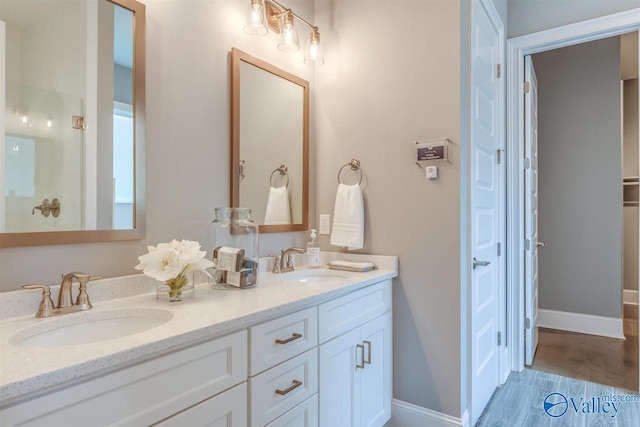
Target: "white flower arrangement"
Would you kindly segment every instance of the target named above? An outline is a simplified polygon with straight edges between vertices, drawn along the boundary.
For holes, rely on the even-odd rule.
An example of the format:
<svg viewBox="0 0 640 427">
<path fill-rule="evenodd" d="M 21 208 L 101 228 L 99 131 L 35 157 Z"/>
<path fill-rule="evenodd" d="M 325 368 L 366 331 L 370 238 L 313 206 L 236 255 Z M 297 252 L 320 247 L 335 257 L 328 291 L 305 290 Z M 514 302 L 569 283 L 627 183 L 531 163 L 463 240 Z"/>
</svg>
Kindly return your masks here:
<svg viewBox="0 0 640 427">
<path fill-rule="evenodd" d="M 175 239 L 168 243 L 161 243 L 156 246 L 148 246 L 149 253 L 141 256 L 138 259 L 140 263 L 134 268 L 138 270 L 142 270 L 144 274 L 155 279 L 166 283 L 170 289 L 170 297 L 181 299 L 181 290 L 188 282 L 186 274 L 195 271 L 201 271 L 208 276 L 210 276 L 206 269 L 214 266 L 213 262 L 205 258 L 206 252 L 200 250 L 201 246 L 198 242 L 186 240 L 178 241 Z"/>
</svg>

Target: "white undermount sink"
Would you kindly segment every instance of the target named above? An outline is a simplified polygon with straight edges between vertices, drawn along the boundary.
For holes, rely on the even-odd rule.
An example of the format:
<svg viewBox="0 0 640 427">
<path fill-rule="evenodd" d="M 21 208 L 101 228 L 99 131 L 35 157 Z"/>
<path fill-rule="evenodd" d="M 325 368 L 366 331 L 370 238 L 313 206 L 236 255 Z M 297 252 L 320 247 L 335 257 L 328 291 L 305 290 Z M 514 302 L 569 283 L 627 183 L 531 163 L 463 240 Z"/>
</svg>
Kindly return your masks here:
<svg viewBox="0 0 640 427">
<path fill-rule="evenodd" d="M 282 274 L 282 280 L 286 283 L 311 283 L 330 282 L 345 279 L 351 277 L 348 273 L 337 272 L 333 270 L 318 270 L 306 269 L 304 270 L 298 270 Z"/>
<path fill-rule="evenodd" d="M 89 310 L 85 312 L 63 315 L 54 318 L 44 319 L 38 324 L 28 327 L 16 333 L 11 339 L 12 344 L 20 346 L 37 347 L 51 347 L 94 343 L 127 336 L 152 329 L 165 323 L 173 318 L 173 314 L 169 310 L 144 308 L 146 309 L 120 309 L 97 311 Z"/>
</svg>

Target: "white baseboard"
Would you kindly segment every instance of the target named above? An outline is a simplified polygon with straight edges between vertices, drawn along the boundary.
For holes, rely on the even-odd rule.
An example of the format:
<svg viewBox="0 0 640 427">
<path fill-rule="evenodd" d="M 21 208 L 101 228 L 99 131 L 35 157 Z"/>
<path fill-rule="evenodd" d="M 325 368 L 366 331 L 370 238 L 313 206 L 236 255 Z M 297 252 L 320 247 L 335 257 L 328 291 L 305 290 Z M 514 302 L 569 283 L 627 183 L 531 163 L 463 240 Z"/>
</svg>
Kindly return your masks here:
<svg viewBox="0 0 640 427">
<path fill-rule="evenodd" d="M 625 338 L 623 331 L 623 323 L 621 319 L 590 315 L 578 313 L 566 312 L 542 309 L 538 309 L 537 326 L 542 327 L 608 337 L 621 339 Z"/>
<path fill-rule="evenodd" d="M 395 399 L 392 399 L 392 415 L 391 420 L 384 426 L 389 427 L 414 427 L 418 426 L 423 427 L 470 427 L 468 413 L 466 410 L 461 419 L 455 417 L 415 405 Z"/>
<path fill-rule="evenodd" d="M 638 290 L 634 290 L 624 289 L 623 292 L 623 303 L 626 304 L 638 305 L 639 301 L 639 292 Z"/>
</svg>

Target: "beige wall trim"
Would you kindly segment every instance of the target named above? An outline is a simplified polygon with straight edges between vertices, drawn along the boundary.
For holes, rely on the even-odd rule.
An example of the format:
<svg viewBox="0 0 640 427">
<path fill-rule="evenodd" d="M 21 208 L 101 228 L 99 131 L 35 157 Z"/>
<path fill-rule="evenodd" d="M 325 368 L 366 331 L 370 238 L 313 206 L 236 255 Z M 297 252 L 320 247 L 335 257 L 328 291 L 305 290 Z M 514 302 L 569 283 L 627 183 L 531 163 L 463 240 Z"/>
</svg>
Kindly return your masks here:
<svg viewBox="0 0 640 427">
<path fill-rule="evenodd" d="M 461 419 L 455 417 L 415 405 L 395 399 L 392 399 L 392 419 L 385 425 L 388 427 L 410 427 L 414 426 L 429 427 L 470 427 L 468 413 L 466 410 Z"/>
</svg>

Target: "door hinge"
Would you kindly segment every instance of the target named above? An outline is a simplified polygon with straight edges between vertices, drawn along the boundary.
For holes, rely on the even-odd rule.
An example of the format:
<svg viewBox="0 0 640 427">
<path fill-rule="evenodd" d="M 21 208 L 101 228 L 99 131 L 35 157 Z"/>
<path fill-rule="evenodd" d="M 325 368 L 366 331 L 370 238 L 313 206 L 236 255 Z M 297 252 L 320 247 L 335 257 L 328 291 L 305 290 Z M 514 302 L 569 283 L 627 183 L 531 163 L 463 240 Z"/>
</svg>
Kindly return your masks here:
<svg viewBox="0 0 640 427">
<path fill-rule="evenodd" d="M 501 244 L 499 241 L 497 244 L 497 256 L 501 256 Z"/>
<path fill-rule="evenodd" d="M 497 64 L 497 78 L 501 78 L 501 64 Z"/>
<path fill-rule="evenodd" d="M 529 158 L 525 158 L 524 161 L 524 169 L 528 170 L 530 167 L 530 163 L 531 163 Z"/>
<path fill-rule="evenodd" d="M 524 93 L 527 94 L 530 92 L 530 82 L 526 81 L 525 83 L 524 81 Z"/>
<path fill-rule="evenodd" d="M 501 336 L 501 332 L 498 332 L 497 335 L 497 345 L 500 346 L 501 346 L 502 342 Z"/>
<path fill-rule="evenodd" d="M 501 164 L 501 157 L 502 157 L 501 155 L 502 151 L 501 149 L 497 149 L 497 163 L 498 165 Z"/>
<path fill-rule="evenodd" d="M 76 115 L 72 116 L 72 127 L 73 129 L 77 129 L 86 130 L 86 125 L 85 118 L 81 116 L 77 116 Z"/>
<path fill-rule="evenodd" d="M 525 251 L 529 251 L 531 248 L 531 243 L 529 239 L 525 239 L 524 242 L 524 247 Z"/>
<path fill-rule="evenodd" d="M 531 329 L 531 323 L 530 318 L 525 318 L 525 329 Z"/>
</svg>

